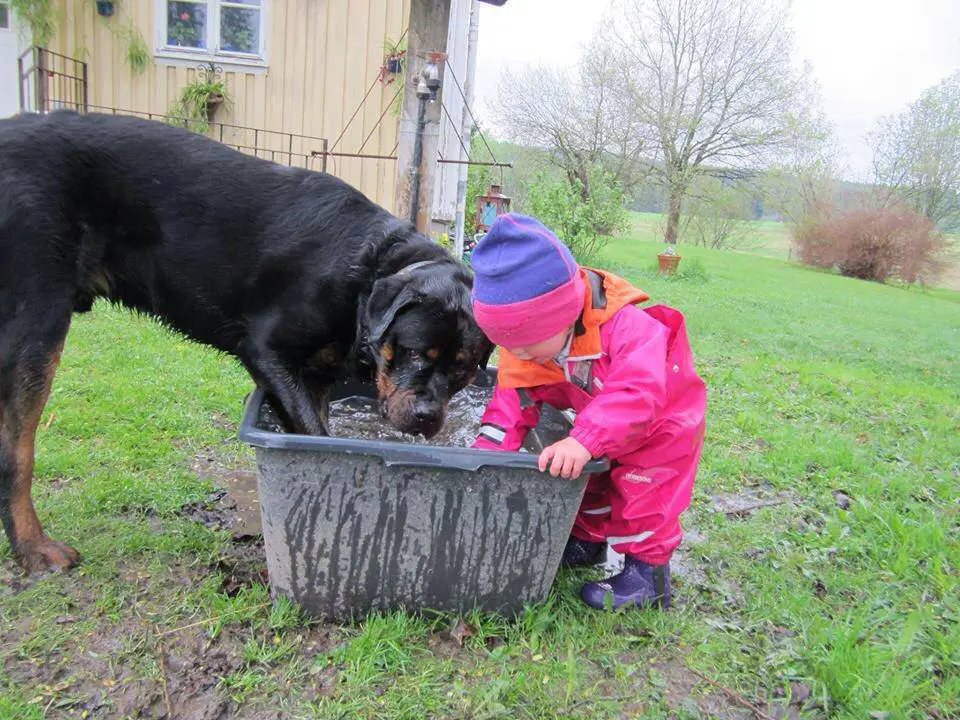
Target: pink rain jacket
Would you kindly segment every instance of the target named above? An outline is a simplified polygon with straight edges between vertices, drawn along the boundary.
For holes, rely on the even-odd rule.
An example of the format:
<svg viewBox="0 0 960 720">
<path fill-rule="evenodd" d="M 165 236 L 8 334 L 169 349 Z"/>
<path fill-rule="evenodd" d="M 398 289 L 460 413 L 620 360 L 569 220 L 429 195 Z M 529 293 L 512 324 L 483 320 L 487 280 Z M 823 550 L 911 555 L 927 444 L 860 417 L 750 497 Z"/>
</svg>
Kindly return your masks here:
<svg viewBox="0 0 960 720">
<path fill-rule="evenodd" d="M 586 290 L 585 307 L 568 357 L 560 368 L 555 362 L 544 365 L 520 360 L 502 348 L 498 385 L 482 419 L 481 432 L 474 447 L 512 451 L 519 450 L 528 431 L 537 424 L 541 403 L 577 413 L 571 434 L 595 457 L 607 456 L 613 464 L 611 472 L 592 476 L 572 533 L 582 539 L 605 540 L 615 549 L 656 565 L 666 563 L 682 537 L 678 516 L 688 507 L 703 441 L 706 395 L 704 383 L 696 373 L 682 313 L 663 304 L 642 308 L 633 305 L 647 296 L 614 274 L 583 268 Z"/>
</svg>

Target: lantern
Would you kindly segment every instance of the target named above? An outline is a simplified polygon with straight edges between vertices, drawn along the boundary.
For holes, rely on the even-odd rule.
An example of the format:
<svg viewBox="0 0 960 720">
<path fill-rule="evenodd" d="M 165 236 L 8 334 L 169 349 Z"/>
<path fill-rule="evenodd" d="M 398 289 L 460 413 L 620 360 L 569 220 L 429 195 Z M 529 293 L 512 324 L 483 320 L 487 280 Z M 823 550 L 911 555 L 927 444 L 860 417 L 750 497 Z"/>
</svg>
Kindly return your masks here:
<svg viewBox="0 0 960 720">
<path fill-rule="evenodd" d="M 489 230 L 490 227 L 498 216 L 509 212 L 510 206 L 511 198 L 501 194 L 501 186 L 497 184 L 491 184 L 488 193 L 478 196 L 477 200 L 476 219 L 476 225 L 485 232 Z"/>
</svg>

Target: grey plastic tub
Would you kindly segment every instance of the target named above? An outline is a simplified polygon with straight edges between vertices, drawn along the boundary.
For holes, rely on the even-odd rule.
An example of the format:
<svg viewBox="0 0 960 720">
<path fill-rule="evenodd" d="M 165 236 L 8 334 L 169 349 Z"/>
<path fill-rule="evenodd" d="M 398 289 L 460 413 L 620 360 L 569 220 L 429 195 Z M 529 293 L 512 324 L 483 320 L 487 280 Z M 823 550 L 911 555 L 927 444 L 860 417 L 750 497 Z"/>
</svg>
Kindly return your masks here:
<svg viewBox="0 0 960 720">
<path fill-rule="evenodd" d="M 258 389 L 248 400 L 238 436 L 256 448 L 259 496 L 271 591 L 287 596 L 313 616 L 340 621 L 372 610 L 425 609 L 465 612 L 474 608 L 514 615 L 527 603 L 543 602 L 552 583 L 585 488 L 585 475 L 573 482 L 538 472 L 535 455 L 343 438 L 287 434 L 261 429 L 263 395 Z M 343 387 L 337 397 L 356 396 L 358 387 Z M 594 460 L 586 471 L 604 471 L 607 463 Z M 491 376 L 480 376 L 479 383 L 488 384 Z"/>
</svg>

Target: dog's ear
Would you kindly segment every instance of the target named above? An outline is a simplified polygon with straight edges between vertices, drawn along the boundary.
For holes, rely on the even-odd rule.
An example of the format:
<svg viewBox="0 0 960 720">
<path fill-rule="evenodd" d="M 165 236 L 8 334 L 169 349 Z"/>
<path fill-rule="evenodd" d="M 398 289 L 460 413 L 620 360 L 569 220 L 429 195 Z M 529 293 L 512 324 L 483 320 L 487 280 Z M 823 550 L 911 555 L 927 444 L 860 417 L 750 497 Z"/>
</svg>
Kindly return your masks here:
<svg viewBox="0 0 960 720">
<path fill-rule="evenodd" d="M 484 343 L 482 353 L 478 365 L 481 370 L 486 370 L 491 356 L 496 348 L 495 344 L 485 337 L 484 338 Z"/>
<path fill-rule="evenodd" d="M 391 325 L 399 312 L 406 307 L 420 301 L 420 295 L 415 289 L 413 283 L 397 278 L 386 278 L 375 283 L 371 294 L 368 300 L 365 315 L 367 332 L 367 341 L 370 347 L 376 351 L 382 343 Z"/>
</svg>

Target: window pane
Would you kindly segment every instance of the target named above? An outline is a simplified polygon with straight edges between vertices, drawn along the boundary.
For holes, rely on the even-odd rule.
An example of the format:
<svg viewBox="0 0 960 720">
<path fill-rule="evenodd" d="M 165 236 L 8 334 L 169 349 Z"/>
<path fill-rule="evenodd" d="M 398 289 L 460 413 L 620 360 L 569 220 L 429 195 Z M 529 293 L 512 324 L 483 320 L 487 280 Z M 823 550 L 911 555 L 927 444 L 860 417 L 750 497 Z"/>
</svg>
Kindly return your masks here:
<svg viewBox="0 0 960 720">
<path fill-rule="evenodd" d="M 9 15 L 8 6 L 4 3 L 0 3 L 0 28 L 9 28 Z"/>
<path fill-rule="evenodd" d="M 255 54 L 259 53 L 260 11 L 228 7 L 221 7 L 221 49 L 227 51 Z"/>
<path fill-rule="evenodd" d="M 170 1 L 168 5 L 167 22 L 167 45 L 172 46 L 199 48 L 207 48 L 205 32 L 206 22 L 206 3 L 190 2 L 176 2 Z"/>
</svg>

